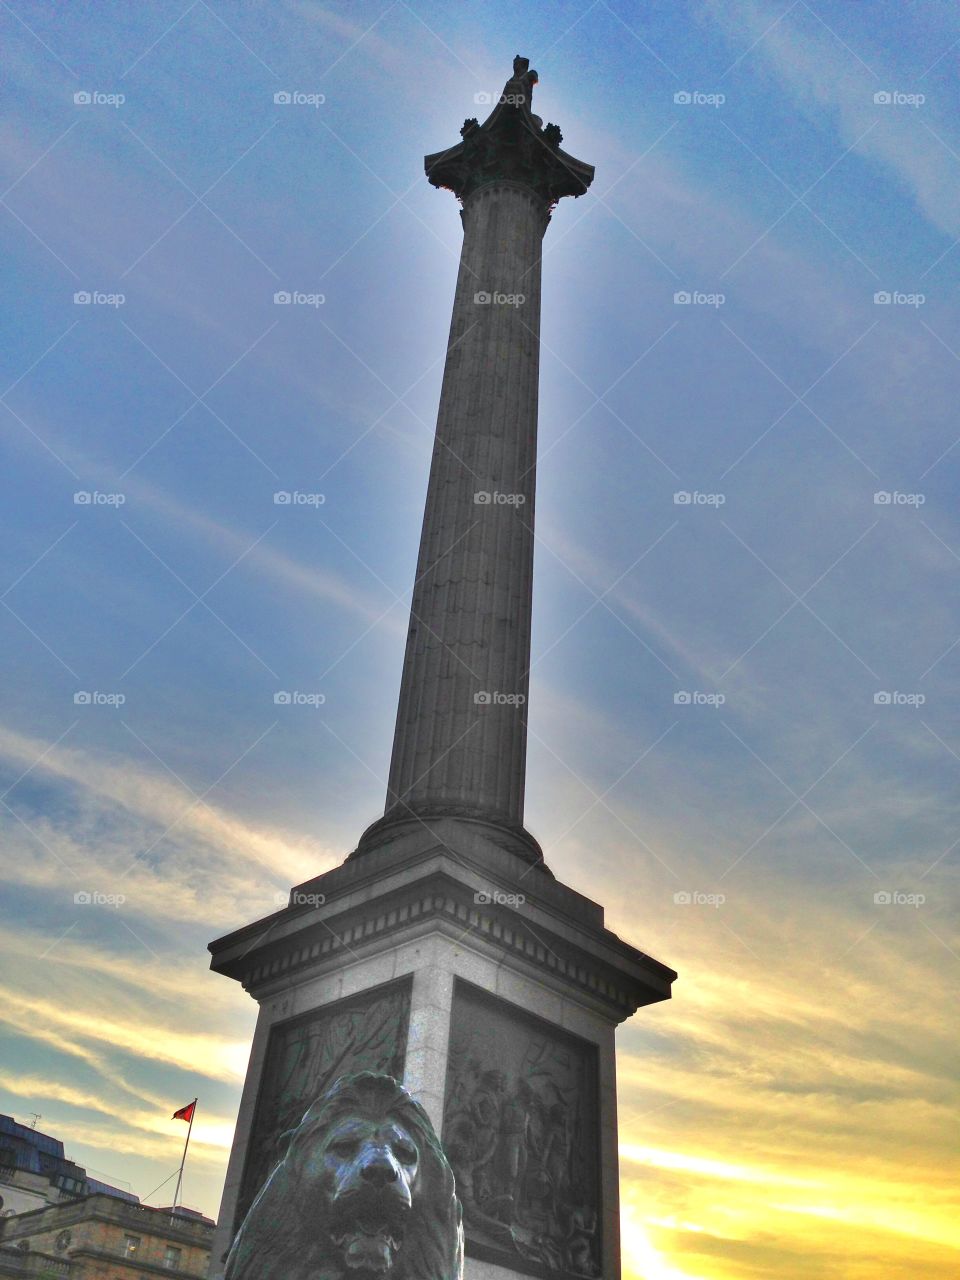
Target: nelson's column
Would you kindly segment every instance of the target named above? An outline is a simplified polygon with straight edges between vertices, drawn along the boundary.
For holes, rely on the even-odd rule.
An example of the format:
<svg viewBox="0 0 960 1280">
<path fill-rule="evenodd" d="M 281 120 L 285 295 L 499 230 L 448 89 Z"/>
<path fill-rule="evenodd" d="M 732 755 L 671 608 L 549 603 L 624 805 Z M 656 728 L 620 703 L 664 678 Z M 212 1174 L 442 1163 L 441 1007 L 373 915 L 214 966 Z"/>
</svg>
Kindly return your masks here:
<svg viewBox="0 0 960 1280">
<path fill-rule="evenodd" d="M 464 1216 L 467 1280 L 508 1280 L 515 1276 L 619 1277 L 618 1167 L 614 1028 L 640 1007 L 669 997 L 674 972 L 605 929 L 603 907 L 557 881 L 522 821 L 530 650 L 542 240 L 557 201 L 586 193 L 594 169 L 560 150 L 561 132 L 530 111 L 536 73 L 519 56 L 499 101 L 483 124 L 468 118 L 457 145 L 425 158 L 426 177 L 461 201 L 464 234 L 407 639 L 385 812 L 340 866 L 294 888 L 286 908 L 210 944 L 213 969 L 241 982 L 260 1006 L 225 1186 L 211 1273 L 216 1278 L 233 1234 L 276 1159 L 277 1140 L 339 1074 L 368 1069 L 395 1075 L 427 1109 L 454 1169 Z"/>
</svg>

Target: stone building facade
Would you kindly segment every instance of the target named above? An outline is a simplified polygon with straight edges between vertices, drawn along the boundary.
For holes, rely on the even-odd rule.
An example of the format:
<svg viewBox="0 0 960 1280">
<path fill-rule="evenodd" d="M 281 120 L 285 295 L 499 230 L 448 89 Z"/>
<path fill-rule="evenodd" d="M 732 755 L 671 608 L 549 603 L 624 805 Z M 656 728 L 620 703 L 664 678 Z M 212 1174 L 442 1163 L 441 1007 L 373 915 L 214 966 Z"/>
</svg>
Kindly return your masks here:
<svg viewBox="0 0 960 1280">
<path fill-rule="evenodd" d="M 178 1207 L 175 1211 L 135 1204 L 102 1193 L 30 1211 L 4 1220 L 0 1240 L 0 1275 L 19 1275 L 47 1280 L 120 1280 L 174 1274 L 189 1280 L 205 1280 L 215 1223 L 201 1214 Z M 12 1255 L 21 1254 L 22 1269 L 4 1270 L 18 1262 Z"/>
</svg>

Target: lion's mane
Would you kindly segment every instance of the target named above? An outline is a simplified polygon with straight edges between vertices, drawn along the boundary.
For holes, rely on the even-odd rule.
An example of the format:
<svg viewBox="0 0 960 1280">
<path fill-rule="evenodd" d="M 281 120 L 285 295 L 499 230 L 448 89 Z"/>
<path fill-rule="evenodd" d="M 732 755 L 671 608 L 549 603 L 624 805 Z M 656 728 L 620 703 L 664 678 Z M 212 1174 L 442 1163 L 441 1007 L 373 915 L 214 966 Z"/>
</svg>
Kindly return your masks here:
<svg viewBox="0 0 960 1280">
<path fill-rule="evenodd" d="M 331 1244 L 326 1228 L 331 1206 L 306 1172 L 311 1156 L 324 1149 L 333 1125 L 348 1114 L 379 1120 L 392 1119 L 404 1127 L 419 1148 L 419 1169 L 403 1246 L 389 1280 L 461 1280 L 463 1265 L 463 1232 L 453 1173 L 426 1111 L 390 1076 L 364 1072 L 341 1077 L 307 1110 L 299 1127 L 284 1134 L 280 1142 L 281 1158 L 251 1206 L 238 1231 L 227 1258 L 224 1280 L 344 1280 L 352 1274 Z"/>
</svg>

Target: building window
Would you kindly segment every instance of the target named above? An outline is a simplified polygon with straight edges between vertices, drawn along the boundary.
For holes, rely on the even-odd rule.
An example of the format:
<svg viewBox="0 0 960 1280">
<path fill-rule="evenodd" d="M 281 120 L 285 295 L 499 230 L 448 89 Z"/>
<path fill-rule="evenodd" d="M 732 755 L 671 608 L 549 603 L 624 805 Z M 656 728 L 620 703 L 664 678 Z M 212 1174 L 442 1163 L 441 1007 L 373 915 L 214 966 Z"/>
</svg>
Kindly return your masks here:
<svg viewBox="0 0 960 1280">
<path fill-rule="evenodd" d="M 173 1246 L 166 1246 L 163 1264 L 167 1269 L 178 1270 L 180 1266 L 181 1254 L 181 1249 Z"/>
<path fill-rule="evenodd" d="M 124 1242 L 124 1252 L 127 1257 L 135 1257 L 138 1253 L 141 1242 L 141 1238 L 126 1234 Z"/>
</svg>

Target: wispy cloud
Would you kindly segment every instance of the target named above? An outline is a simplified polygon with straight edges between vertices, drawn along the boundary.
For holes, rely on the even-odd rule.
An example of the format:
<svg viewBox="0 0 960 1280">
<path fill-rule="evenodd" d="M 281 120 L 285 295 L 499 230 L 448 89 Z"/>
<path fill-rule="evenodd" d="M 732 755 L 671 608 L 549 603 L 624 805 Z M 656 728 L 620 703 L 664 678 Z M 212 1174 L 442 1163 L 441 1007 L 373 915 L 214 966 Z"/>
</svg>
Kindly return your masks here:
<svg viewBox="0 0 960 1280">
<path fill-rule="evenodd" d="M 960 215 L 955 197 L 955 169 L 960 142 L 951 116 L 937 107 L 940 96 L 924 81 L 924 65 L 911 74 L 898 69 L 886 50 L 878 57 L 873 39 L 860 50 L 848 43 L 807 5 L 796 5 L 778 22 L 771 21 L 783 11 L 747 0 L 734 8 L 714 2 L 709 7 L 714 19 L 739 41 L 755 39 L 754 56 L 773 68 L 792 98 L 818 127 L 834 122 L 844 143 L 858 142 L 858 150 L 871 157 L 910 192 L 919 211 L 938 229 L 951 237 L 960 236 Z M 921 109 L 879 111 L 873 94 L 894 91 L 926 97 Z"/>
<path fill-rule="evenodd" d="M 296 838 L 284 833 L 258 829 L 217 808 L 211 800 L 198 800 L 197 795 L 156 770 L 147 770 L 128 761 L 100 760 L 89 752 L 63 745 L 50 749 L 48 744 L 0 725 L 0 756 L 16 767 L 32 769 L 78 786 L 101 801 L 138 817 L 168 833 L 176 828 L 197 837 L 223 854 L 286 880 L 292 875 L 305 878 L 331 855 L 306 837 Z"/>
<path fill-rule="evenodd" d="M 165 1027 L 152 1018 L 149 1024 L 130 1018 L 124 1020 L 109 1016 L 103 1008 L 96 1010 L 65 1009 L 52 999 L 39 997 L 29 998 L 8 987 L 4 992 L 0 1017 L 21 1032 L 40 1035 L 51 1044 L 59 1034 L 78 1055 L 93 1061 L 98 1053 L 110 1048 L 142 1058 L 179 1066 L 188 1062 L 214 1079 L 226 1077 L 242 1079 L 248 1051 L 247 1045 L 196 1032 L 182 1030 L 172 1020 Z"/>
</svg>

